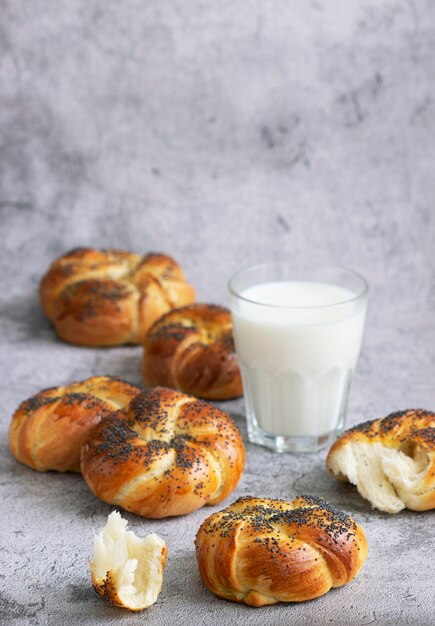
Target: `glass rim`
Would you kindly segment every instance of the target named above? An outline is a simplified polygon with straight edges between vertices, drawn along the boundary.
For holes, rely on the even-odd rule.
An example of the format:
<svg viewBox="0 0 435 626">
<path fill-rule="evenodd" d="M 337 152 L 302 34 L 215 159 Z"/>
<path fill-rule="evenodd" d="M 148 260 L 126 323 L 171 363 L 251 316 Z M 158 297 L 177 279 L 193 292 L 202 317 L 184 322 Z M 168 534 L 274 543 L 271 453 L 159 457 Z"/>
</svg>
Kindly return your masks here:
<svg viewBox="0 0 435 626">
<path fill-rule="evenodd" d="M 290 310 L 317 310 L 334 307 L 341 306 L 361 299 L 367 295 L 369 291 L 369 284 L 362 274 L 345 266 L 337 264 L 317 265 L 306 265 L 294 266 L 284 262 L 269 262 L 247 266 L 239 270 L 231 276 L 227 284 L 230 295 L 251 304 L 277 309 Z M 242 274 L 250 270 L 257 270 L 269 267 L 271 268 L 277 266 L 286 266 L 298 270 L 309 270 L 324 269 L 344 271 L 358 278 L 362 283 L 362 290 L 350 298 L 324 305 L 315 305 L 303 306 L 293 305 L 291 306 L 261 302 L 244 296 L 237 292 L 232 283 Z M 267 281 L 270 282 L 281 282 L 279 281 Z M 302 281 L 291 281 L 294 282 L 304 282 Z M 305 281 L 308 282 L 316 282 L 314 281 Z"/>
</svg>

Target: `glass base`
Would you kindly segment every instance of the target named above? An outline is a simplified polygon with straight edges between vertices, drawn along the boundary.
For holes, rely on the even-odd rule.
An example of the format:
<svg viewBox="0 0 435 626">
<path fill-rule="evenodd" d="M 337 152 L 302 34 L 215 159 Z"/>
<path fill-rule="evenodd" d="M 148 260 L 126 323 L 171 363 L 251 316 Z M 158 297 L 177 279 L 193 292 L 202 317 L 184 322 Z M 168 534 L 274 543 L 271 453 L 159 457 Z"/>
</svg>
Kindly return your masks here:
<svg viewBox="0 0 435 626">
<path fill-rule="evenodd" d="M 301 437 L 273 435 L 262 430 L 255 425 L 248 423 L 248 435 L 249 441 L 255 444 L 263 446 L 280 453 L 286 452 L 295 453 L 313 453 L 318 451 L 333 443 L 340 433 L 342 429 L 336 429 L 327 434 L 318 436 L 307 436 Z"/>
</svg>

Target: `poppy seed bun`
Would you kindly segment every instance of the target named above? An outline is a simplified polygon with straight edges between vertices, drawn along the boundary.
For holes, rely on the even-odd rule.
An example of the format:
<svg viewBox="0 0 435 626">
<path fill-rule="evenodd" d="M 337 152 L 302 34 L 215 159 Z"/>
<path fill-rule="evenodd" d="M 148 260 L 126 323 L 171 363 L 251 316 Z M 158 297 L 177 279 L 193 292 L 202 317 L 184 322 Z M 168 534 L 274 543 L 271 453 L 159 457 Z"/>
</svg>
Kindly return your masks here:
<svg viewBox="0 0 435 626">
<path fill-rule="evenodd" d="M 143 372 L 145 384 L 149 386 L 158 385 L 168 386 L 204 399 L 222 400 L 239 396 L 243 394 L 240 371 L 234 345 L 230 310 L 223 307 L 207 304 L 194 304 L 173 310 L 156 321 L 146 335 L 144 342 Z"/>
<path fill-rule="evenodd" d="M 157 518 L 185 514 L 195 510 L 206 504 L 215 504 L 227 497 L 239 482 L 245 464 L 245 449 L 240 435 L 234 423 L 227 414 L 208 403 L 167 388 L 155 387 L 135 397 L 127 409 L 114 413 L 95 427 L 92 438 L 82 449 L 81 471 L 88 485 L 95 495 L 104 501 L 121 507 L 142 517 Z"/>
<path fill-rule="evenodd" d="M 373 507 L 389 513 L 396 513 L 405 508 L 417 511 L 425 511 L 435 508 L 435 413 L 419 409 L 392 413 L 384 418 L 363 423 L 344 432 L 331 448 L 326 461 L 326 468 L 337 479 L 352 482 L 363 497 L 370 501 Z"/>
<path fill-rule="evenodd" d="M 146 332 L 155 320 L 172 308 L 193 302 L 195 298 L 194 288 L 186 281 L 179 265 L 169 256 L 157 253 L 142 256 L 118 250 L 100 250 L 81 248 L 67 253 L 53 262 L 40 283 L 40 298 L 44 311 L 61 339 L 74 344 L 89 346 L 107 346 L 141 342 Z"/>
<path fill-rule="evenodd" d="M 206 586 L 217 596 L 256 607 L 283 602 L 299 602 L 313 599 L 325 594 L 332 588 L 343 586 L 356 577 L 367 556 L 367 544 L 363 530 L 352 518 L 336 509 L 323 499 L 309 496 L 300 496 L 290 502 L 272 499 L 248 497 L 239 499 L 222 511 L 213 514 L 204 521 L 197 534 L 195 542 L 197 560 L 201 577 Z"/>
<path fill-rule="evenodd" d="M 19 405 L 12 418 L 9 434 L 10 449 L 15 457 L 22 463 L 39 471 L 55 470 L 62 472 L 69 471 L 80 472 L 80 456 L 81 448 L 89 436 L 94 426 L 103 418 L 115 411 L 126 406 L 139 393 L 140 389 L 121 380 L 107 376 L 95 376 L 82 381 L 44 390 Z"/>
</svg>

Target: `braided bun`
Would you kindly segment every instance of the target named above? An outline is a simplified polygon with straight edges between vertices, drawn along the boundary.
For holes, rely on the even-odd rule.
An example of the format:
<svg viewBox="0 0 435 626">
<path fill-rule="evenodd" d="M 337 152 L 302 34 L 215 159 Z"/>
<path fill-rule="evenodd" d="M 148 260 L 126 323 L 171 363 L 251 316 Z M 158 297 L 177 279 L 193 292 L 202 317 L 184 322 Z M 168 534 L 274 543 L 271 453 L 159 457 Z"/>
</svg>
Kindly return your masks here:
<svg viewBox="0 0 435 626">
<path fill-rule="evenodd" d="M 425 511 L 435 508 L 435 413 L 419 409 L 393 413 L 384 418 L 363 423 L 344 432 L 331 448 L 326 461 L 326 468 L 336 478 L 350 482 L 355 485 L 362 496 L 371 502 L 373 507 L 389 513 L 396 513 L 405 508 L 417 511 Z"/>
<path fill-rule="evenodd" d="M 86 482 L 95 495 L 104 501 L 121 507 L 144 517 L 159 518 L 189 513 L 206 504 L 216 504 L 228 496 L 238 483 L 244 467 L 245 449 L 238 430 L 228 415 L 210 404 L 170 389 L 155 387 L 135 397 L 127 409 L 114 413 L 95 427 L 92 439 L 83 447 L 81 469 Z"/>
<path fill-rule="evenodd" d="M 367 545 L 364 533 L 359 525 L 344 513 L 338 511 L 323 499 L 307 496 L 301 496 L 289 501 L 248 497 L 241 498 L 225 509 L 212 515 L 204 521 L 197 534 L 195 542 L 197 560 L 202 580 L 211 591 L 219 597 L 257 607 L 282 602 L 298 602 L 316 598 L 326 593 L 333 587 L 342 586 L 356 577 L 367 556 Z"/>
<path fill-rule="evenodd" d="M 120 380 L 106 376 L 90 377 L 83 381 L 44 390 L 19 405 L 12 418 L 9 434 L 10 449 L 15 457 L 22 463 L 39 471 L 55 470 L 62 472 L 69 471 L 80 472 L 80 454 L 81 448 L 95 424 L 115 410 L 124 407 L 139 393 L 140 389 Z"/>
<path fill-rule="evenodd" d="M 40 298 L 44 310 L 60 338 L 71 343 L 90 346 L 106 346 L 141 342 L 145 333 L 155 320 L 172 308 L 193 302 L 195 298 L 194 289 L 186 281 L 179 265 L 171 257 L 161 254 L 150 254 L 143 256 L 116 250 L 97 250 L 84 248 L 74 250 L 57 259 L 50 267 L 40 284 Z"/>
<path fill-rule="evenodd" d="M 233 341 L 231 316 L 229 310 L 220 306 L 204 304 L 194 304 L 182 308 L 174 309 L 155 322 L 145 337 L 144 346 L 143 372 L 145 385 L 162 385 L 175 388 L 202 398 L 218 400 L 236 397 L 242 395 L 242 383 Z"/>
</svg>

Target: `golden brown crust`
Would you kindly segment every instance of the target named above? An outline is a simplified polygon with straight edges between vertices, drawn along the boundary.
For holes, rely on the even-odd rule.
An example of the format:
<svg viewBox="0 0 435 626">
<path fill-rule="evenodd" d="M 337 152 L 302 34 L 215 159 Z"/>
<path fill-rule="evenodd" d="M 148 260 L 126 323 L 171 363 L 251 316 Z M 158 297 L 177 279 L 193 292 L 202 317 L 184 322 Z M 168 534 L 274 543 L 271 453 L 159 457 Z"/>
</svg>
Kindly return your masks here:
<svg viewBox="0 0 435 626">
<path fill-rule="evenodd" d="M 361 423 L 345 431 L 337 440 L 331 448 L 328 456 L 333 454 L 333 451 L 341 447 L 349 440 L 372 441 L 370 442 L 379 441 L 394 448 L 395 447 L 407 441 L 412 441 L 431 450 L 435 450 L 435 413 L 421 409 L 410 409 L 402 411 L 398 411 L 390 414 L 386 417 Z"/>
<path fill-rule="evenodd" d="M 81 467 L 84 478 L 95 495 L 106 502 L 118 505 L 129 511 L 145 517 L 158 518 L 189 513 L 206 504 L 215 504 L 224 499 L 237 485 L 243 471 L 245 459 L 245 449 L 238 430 L 228 415 L 210 404 L 170 389 L 155 387 L 136 397 L 126 410 L 118 411 L 96 426 L 93 432 L 93 438 L 83 447 Z"/>
<path fill-rule="evenodd" d="M 139 393 L 140 389 L 118 379 L 106 376 L 99 376 L 62 386 L 44 390 L 19 405 L 12 418 L 9 434 L 10 449 L 15 457 L 24 464 L 39 471 L 57 470 L 62 472 L 69 471 L 80 472 L 80 450 L 92 429 L 100 420 L 121 407 L 125 406 Z"/>
<path fill-rule="evenodd" d="M 112 571 L 108 571 L 104 580 L 98 580 L 92 571 L 91 574 L 91 580 L 93 589 L 97 592 L 97 594 L 113 606 L 121 608 L 125 608 L 124 604 L 118 595 L 115 577 Z M 137 611 L 143 610 L 139 608 Z M 128 610 L 134 610 L 133 608 Z"/>
<path fill-rule="evenodd" d="M 221 400 L 240 396 L 243 392 L 240 371 L 234 346 L 231 317 L 229 310 L 220 306 L 205 304 L 194 304 L 171 311 L 155 322 L 146 335 L 144 342 L 143 375 L 145 383 L 150 386 L 161 385 L 175 388 L 187 393 L 207 399 Z"/>
<path fill-rule="evenodd" d="M 71 343 L 92 346 L 104 346 L 128 343 L 139 343 L 148 329 L 156 319 L 171 309 L 194 301 L 195 295 L 193 288 L 185 279 L 181 268 L 171 257 L 161 254 L 150 254 L 143 256 L 117 250 L 98 250 L 82 248 L 67 253 L 53 262 L 40 284 L 40 297 L 44 311 L 54 326 L 59 337 Z"/>
<path fill-rule="evenodd" d="M 248 497 L 241 498 L 225 509 L 208 517 L 198 531 L 195 542 L 197 560 L 202 580 L 211 591 L 220 597 L 257 607 L 280 602 L 298 602 L 313 599 L 326 593 L 333 587 L 342 586 L 356 577 L 367 556 L 367 545 L 364 533 L 359 525 L 350 517 L 334 508 L 321 498 L 301 496 L 290 502 L 279 500 Z"/>
<path fill-rule="evenodd" d="M 326 462 L 326 469 L 337 478 L 346 481 L 348 477 L 341 475 L 337 475 L 332 469 L 335 455 L 349 444 L 358 442 L 372 444 L 378 443 L 387 448 L 391 448 L 403 452 L 411 457 L 420 452 L 426 453 L 428 462 L 423 479 L 419 483 L 417 491 L 411 501 L 406 503 L 406 507 L 412 510 L 424 511 L 435 508 L 435 413 L 421 409 L 410 409 L 392 413 L 386 417 L 362 423 L 344 432 L 331 447 Z"/>
</svg>

